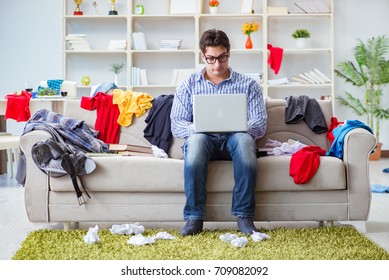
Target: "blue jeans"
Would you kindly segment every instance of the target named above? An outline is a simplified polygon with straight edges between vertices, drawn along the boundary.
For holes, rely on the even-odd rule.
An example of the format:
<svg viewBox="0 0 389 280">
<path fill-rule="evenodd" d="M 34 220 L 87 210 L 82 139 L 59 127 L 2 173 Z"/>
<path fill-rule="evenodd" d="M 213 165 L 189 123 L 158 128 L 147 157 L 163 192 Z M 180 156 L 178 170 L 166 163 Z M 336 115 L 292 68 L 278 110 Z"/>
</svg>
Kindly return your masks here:
<svg viewBox="0 0 389 280">
<path fill-rule="evenodd" d="M 233 192 L 231 212 L 234 216 L 252 217 L 255 209 L 255 197 L 254 193 L 256 185 L 257 171 L 256 145 L 254 140 L 248 133 L 240 133 L 218 134 L 211 134 L 197 133 L 190 136 L 185 142 L 183 146 L 184 158 L 184 187 L 186 198 L 186 203 L 184 209 L 184 220 L 205 220 L 206 186 L 208 167 L 209 160 L 233 160 L 234 178 L 235 184 L 233 188 Z"/>
</svg>

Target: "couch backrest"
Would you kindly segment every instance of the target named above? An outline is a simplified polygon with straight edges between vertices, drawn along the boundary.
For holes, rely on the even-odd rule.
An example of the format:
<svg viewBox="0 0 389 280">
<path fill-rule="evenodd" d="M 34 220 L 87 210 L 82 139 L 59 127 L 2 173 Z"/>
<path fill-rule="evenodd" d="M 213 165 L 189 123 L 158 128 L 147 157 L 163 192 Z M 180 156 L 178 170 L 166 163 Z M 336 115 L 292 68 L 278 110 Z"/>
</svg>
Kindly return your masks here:
<svg viewBox="0 0 389 280">
<path fill-rule="evenodd" d="M 267 128 L 266 133 L 263 138 L 257 140 L 257 147 L 263 147 L 268 138 L 282 142 L 286 141 L 290 138 L 294 139 L 309 145 L 316 145 L 328 151 L 329 146 L 326 133 L 320 134 L 316 134 L 310 130 L 303 120 L 296 124 L 285 124 L 285 109 L 286 101 L 282 99 L 266 99 L 266 105 L 268 116 Z M 131 125 L 127 127 L 121 127 L 119 143 L 127 144 L 129 143 L 137 145 L 149 145 L 150 143 L 143 136 L 143 131 L 146 126 L 145 119 L 147 117 L 147 113 L 138 118 L 135 115 Z M 94 128 L 96 117 L 96 110 L 90 111 L 80 108 L 80 100 L 66 100 L 64 107 L 64 115 L 72 118 L 81 119 L 87 123 L 89 127 Z M 183 159 L 181 147 L 183 143 L 183 139 L 174 138 L 168 154 L 172 158 Z M 328 126 L 330 125 L 333 114 L 331 101 L 324 101 L 320 100 L 318 101 Z"/>
</svg>

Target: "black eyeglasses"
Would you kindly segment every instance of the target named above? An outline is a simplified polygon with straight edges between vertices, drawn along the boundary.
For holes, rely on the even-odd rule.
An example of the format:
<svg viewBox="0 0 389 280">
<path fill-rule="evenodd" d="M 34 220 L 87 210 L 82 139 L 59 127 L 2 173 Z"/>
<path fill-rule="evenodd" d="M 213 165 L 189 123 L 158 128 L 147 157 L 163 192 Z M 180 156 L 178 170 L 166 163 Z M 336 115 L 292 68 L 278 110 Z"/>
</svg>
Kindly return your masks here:
<svg viewBox="0 0 389 280">
<path fill-rule="evenodd" d="M 205 59 L 208 64 L 212 64 L 216 63 L 216 59 L 217 60 L 221 63 L 223 63 L 227 61 L 229 57 L 229 54 L 223 54 L 217 57 L 211 56 L 205 56 Z"/>
</svg>

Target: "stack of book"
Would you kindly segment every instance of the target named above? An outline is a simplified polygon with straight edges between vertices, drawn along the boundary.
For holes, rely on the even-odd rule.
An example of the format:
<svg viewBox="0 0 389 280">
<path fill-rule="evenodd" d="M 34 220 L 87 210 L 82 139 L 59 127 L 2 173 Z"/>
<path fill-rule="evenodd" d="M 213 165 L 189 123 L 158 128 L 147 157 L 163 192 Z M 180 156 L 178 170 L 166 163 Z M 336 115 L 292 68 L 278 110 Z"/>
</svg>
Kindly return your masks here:
<svg viewBox="0 0 389 280">
<path fill-rule="evenodd" d="M 162 39 L 160 42 L 160 50 L 177 50 L 181 47 L 182 39 Z"/>
<path fill-rule="evenodd" d="M 132 35 L 132 49 L 139 50 L 147 50 L 147 46 L 146 42 L 145 35 L 143 32 L 133 32 Z"/>
<path fill-rule="evenodd" d="M 108 46 L 108 50 L 114 50 L 112 51 L 119 50 L 126 50 L 127 48 L 127 41 L 125 40 L 110 40 Z"/>
<path fill-rule="evenodd" d="M 131 80 L 130 82 L 132 86 L 147 85 L 148 85 L 148 82 L 146 69 L 142 69 L 137 67 L 131 67 Z"/>
<path fill-rule="evenodd" d="M 319 70 L 315 68 L 316 69 L 303 73 L 299 73 L 298 78 L 297 76 L 293 76 L 292 79 L 293 80 L 300 83 L 307 84 L 320 84 L 331 83 L 331 80 L 320 71 Z"/>
<path fill-rule="evenodd" d="M 69 34 L 65 37 L 65 41 L 67 42 L 69 50 L 91 50 L 89 43 L 86 40 L 86 34 Z"/>
<path fill-rule="evenodd" d="M 286 7 L 273 7 L 269 6 L 267 9 L 267 13 L 270 14 L 288 14 L 288 8 Z"/>
<path fill-rule="evenodd" d="M 298 1 L 294 3 L 294 4 L 304 12 L 307 13 L 330 13 L 330 10 L 326 3 L 325 4 L 323 0 L 305 0 L 301 1 Z"/>
<path fill-rule="evenodd" d="M 151 146 L 145 146 L 129 144 L 110 144 L 109 146 L 109 150 L 114 153 L 119 155 L 128 156 L 154 156 Z"/>
</svg>

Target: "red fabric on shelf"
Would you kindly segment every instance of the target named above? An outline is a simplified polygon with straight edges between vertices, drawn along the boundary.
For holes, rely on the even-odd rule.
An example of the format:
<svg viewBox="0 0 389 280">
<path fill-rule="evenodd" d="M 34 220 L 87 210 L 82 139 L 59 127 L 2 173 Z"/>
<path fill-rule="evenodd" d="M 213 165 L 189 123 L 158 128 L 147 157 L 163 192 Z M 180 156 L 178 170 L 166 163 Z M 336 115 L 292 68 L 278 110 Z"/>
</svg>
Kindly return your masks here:
<svg viewBox="0 0 389 280">
<path fill-rule="evenodd" d="M 283 55 L 283 49 L 278 47 L 274 47 L 270 44 L 268 44 L 267 47 L 270 52 L 268 59 L 268 63 L 275 74 L 278 74 L 279 70 L 281 66 Z"/>
<path fill-rule="evenodd" d="M 7 103 L 5 115 L 5 119 L 13 119 L 17 121 L 18 122 L 22 122 L 26 121 L 31 117 L 31 113 L 29 107 L 29 103 L 32 96 L 32 94 L 26 91 L 21 91 L 23 92 L 9 94 L 5 96 L 5 99 L 7 99 Z"/>
</svg>

